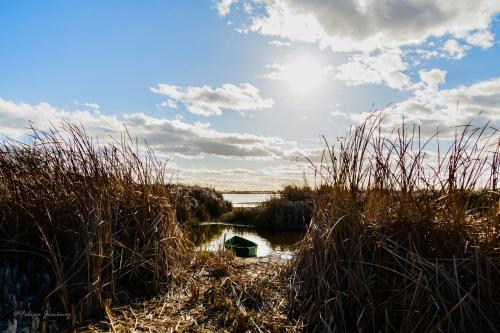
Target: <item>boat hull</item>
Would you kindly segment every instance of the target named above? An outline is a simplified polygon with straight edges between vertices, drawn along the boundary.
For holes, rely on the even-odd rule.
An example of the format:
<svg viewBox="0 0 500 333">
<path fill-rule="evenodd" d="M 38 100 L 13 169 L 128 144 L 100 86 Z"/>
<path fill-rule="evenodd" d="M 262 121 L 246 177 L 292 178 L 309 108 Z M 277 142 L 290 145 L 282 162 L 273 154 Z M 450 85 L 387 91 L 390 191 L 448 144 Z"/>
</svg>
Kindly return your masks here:
<svg viewBox="0 0 500 333">
<path fill-rule="evenodd" d="M 257 257 L 257 244 L 238 236 L 234 236 L 225 242 L 225 249 L 229 249 L 234 251 L 236 256 L 241 257 Z"/>
</svg>

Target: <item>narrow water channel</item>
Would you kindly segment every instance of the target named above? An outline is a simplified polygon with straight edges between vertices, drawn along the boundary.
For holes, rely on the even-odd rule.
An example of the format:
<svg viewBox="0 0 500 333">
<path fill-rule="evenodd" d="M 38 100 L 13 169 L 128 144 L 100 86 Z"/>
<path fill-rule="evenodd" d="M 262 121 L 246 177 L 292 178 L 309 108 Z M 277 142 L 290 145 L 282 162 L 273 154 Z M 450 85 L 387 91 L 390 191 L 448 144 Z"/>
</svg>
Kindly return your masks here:
<svg viewBox="0 0 500 333">
<path fill-rule="evenodd" d="M 240 226 L 218 223 L 206 223 L 194 228 L 189 234 L 190 240 L 201 249 L 210 251 L 214 251 L 222 247 L 225 240 L 237 235 L 252 241 L 258 244 L 257 253 L 257 257 L 263 257 L 271 255 L 279 255 L 284 259 L 290 258 L 293 251 L 304 236 L 304 232 L 300 231 L 267 231 L 259 230 L 255 228 L 247 226 Z"/>
</svg>

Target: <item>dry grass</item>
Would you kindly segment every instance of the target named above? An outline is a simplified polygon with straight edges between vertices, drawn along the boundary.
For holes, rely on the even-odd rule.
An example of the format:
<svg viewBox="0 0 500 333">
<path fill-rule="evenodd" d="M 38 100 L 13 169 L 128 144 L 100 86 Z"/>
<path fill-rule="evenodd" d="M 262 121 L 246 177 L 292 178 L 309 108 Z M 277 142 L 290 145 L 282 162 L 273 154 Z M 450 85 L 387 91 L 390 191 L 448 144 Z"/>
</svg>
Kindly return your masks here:
<svg viewBox="0 0 500 333">
<path fill-rule="evenodd" d="M 162 289 L 181 272 L 189 249 L 177 224 L 174 209 L 169 201 L 165 177 L 165 165 L 157 160 L 151 150 L 141 156 L 137 145 L 125 134 L 120 140 L 102 145 L 88 137 L 82 128 L 66 124 L 60 128 L 45 132 L 34 129 L 30 144 L 7 140 L 0 147 L 0 251 L 3 263 L 18 275 L 27 274 L 24 267 L 31 265 L 31 272 L 37 272 L 44 266 L 49 267 L 50 274 L 47 278 L 50 288 L 42 290 L 36 285 L 27 286 L 26 295 L 35 295 L 41 305 L 51 300 L 55 310 L 71 314 L 73 324 L 106 309 L 105 304 L 115 304 L 124 294 L 128 297 L 155 293 Z M 9 292 L 16 286 L 5 285 Z"/>
<path fill-rule="evenodd" d="M 326 150 L 323 161 L 315 169 L 322 183 L 314 197 L 314 215 L 310 228 L 295 257 L 290 275 L 293 287 L 290 293 L 293 315 L 303 318 L 309 331 L 382 331 L 386 332 L 445 331 L 455 332 L 500 330 L 500 252 L 500 194 L 497 186 L 500 167 L 500 138 L 498 128 L 475 128 L 468 126 L 457 128 L 455 138 L 443 150 L 443 141 L 438 148 L 435 137 L 425 142 L 419 138 L 419 129 L 404 127 L 385 137 L 380 131 L 380 118 L 374 117 L 361 126 L 354 128 L 344 140 Z M 437 151 L 436 157 L 428 152 L 433 150 Z"/>
<path fill-rule="evenodd" d="M 126 306 L 112 308 L 106 322 L 88 328 L 92 331 L 112 330 L 112 326 L 117 331 L 158 332 L 299 332 L 302 328 L 299 322 L 292 323 L 286 315 L 287 305 L 283 266 L 274 264 L 254 263 L 247 263 L 231 256 L 231 252 L 210 253 L 201 252 L 195 258 L 190 267 L 191 274 L 188 283 L 160 297 Z"/>
</svg>

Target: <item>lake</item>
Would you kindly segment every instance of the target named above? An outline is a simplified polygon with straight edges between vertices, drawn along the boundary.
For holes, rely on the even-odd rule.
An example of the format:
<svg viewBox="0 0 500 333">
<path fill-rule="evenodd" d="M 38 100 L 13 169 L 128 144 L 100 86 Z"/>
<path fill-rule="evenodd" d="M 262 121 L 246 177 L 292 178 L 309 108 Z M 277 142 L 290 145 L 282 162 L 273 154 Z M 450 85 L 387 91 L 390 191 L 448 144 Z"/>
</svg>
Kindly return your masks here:
<svg viewBox="0 0 500 333">
<path fill-rule="evenodd" d="M 225 200 L 230 201 L 233 205 L 233 207 L 254 207 L 258 205 L 258 204 L 267 200 L 274 194 L 270 193 L 224 193 L 223 196 Z"/>
<path fill-rule="evenodd" d="M 215 251 L 223 246 L 224 239 L 228 239 L 236 235 L 243 237 L 258 244 L 257 253 L 258 258 L 272 255 L 278 255 L 285 259 L 290 258 L 293 251 L 296 247 L 297 243 L 301 241 L 305 233 L 302 231 L 266 231 L 247 226 L 241 226 L 219 223 L 206 223 L 195 228 L 189 233 L 189 237 L 193 243 L 201 249 L 211 251 Z"/>
</svg>

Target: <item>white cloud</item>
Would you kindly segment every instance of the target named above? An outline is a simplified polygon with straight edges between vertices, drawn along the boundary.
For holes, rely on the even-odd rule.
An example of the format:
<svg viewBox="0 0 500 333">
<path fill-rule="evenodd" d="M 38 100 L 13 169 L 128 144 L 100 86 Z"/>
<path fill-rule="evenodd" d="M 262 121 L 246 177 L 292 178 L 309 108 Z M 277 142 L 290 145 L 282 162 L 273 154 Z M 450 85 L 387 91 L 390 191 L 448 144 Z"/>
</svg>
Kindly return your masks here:
<svg viewBox="0 0 500 333">
<path fill-rule="evenodd" d="M 198 115 L 206 116 L 221 115 L 223 109 L 238 111 L 254 111 L 272 107 L 275 102 L 271 99 L 267 99 L 260 97 L 258 88 L 245 82 L 239 85 L 225 84 L 218 88 L 212 88 L 207 86 L 197 87 L 190 87 L 184 88 L 167 84 L 160 84 L 155 88 L 150 88 L 152 92 L 166 96 L 168 98 L 167 103 L 171 105 L 179 103 L 184 104 L 189 112 Z"/>
<path fill-rule="evenodd" d="M 241 31 L 250 31 L 257 32 L 264 35 L 277 36 L 283 38 L 287 38 L 292 41 L 298 40 L 301 41 L 314 42 L 319 40 L 325 34 L 314 15 L 297 13 L 290 8 L 286 2 L 279 0 L 275 1 L 262 1 L 265 7 L 266 15 L 258 16 L 253 17 L 250 27 Z"/>
<path fill-rule="evenodd" d="M 197 123 L 191 124 L 178 120 L 159 119 L 142 114 L 124 115 L 124 121 L 132 135 L 145 137 L 150 145 L 158 151 L 167 152 L 175 152 L 181 155 L 191 156 L 206 155 L 213 155 L 230 158 L 271 159 L 288 159 L 290 155 L 296 154 L 298 150 L 296 143 L 287 141 L 277 137 L 269 137 L 243 133 L 220 132 L 213 129 L 206 123 Z"/>
<path fill-rule="evenodd" d="M 230 8 L 233 4 L 237 2 L 237 0 L 221 0 L 216 3 L 216 8 L 219 15 L 220 16 L 225 16 L 230 13 Z"/>
<path fill-rule="evenodd" d="M 252 17 L 250 25 L 246 30 L 268 35 L 309 42 L 317 42 L 323 47 L 329 47 L 337 51 L 369 51 L 381 47 L 395 47 L 419 44 L 431 37 L 441 37 L 447 35 L 463 38 L 475 35 L 478 31 L 488 33 L 492 19 L 500 10 L 500 2 L 492 0 L 479 0 L 475 1 L 461 0 L 427 0 L 415 1 L 369 0 L 347 1 L 315 0 L 253 0 L 263 7 L 264 14 Z M 470 40 L 479 39 L 477 35 Z"/>
<path fill-rule="evenodd" d="M 416 51 L 415 49 L 415 53 L 425 59 L 429 59 L 437 57 L 441 54 L 436 50 L 417 49 Z"/>
<path fill-rule="evenodd" d="M 269 42 L 269 45 L 272 45 L 280 47 L 285 46 L 291 46 L 291 43 L 289 42 L 285 42 L 277 40 L 274 40 Z"/>
<path fill-rule="evenodd" d="M 40 103 L 36 105 L 32 105 L 27 103 L 17 103 L 0 98 L 0 133 L 4 135 L 17 138 L 29 132 L 29 122 L 31 122 L 37 127 L 44 128 L 48 128 L 51 122 L 56 123 L 66 119 L 78 124 L 82 123 L 91 129 L 96 135 L 105 136 L 108 131 L 113 132 L 116 127 L 120 127 L 121 123 L 116 117 L 103 115 L 99 110 L 91 111 L 80 111 L 70 112 L 63 109 L 54 107 L 47 103 Z"/>
<path fill-rule="evenodd" d="M 341 111 L 337 110 L 333 110 L 335 111 L 330 111 L 329 114 L 334 117 L 339 117 L 348 118 L 349 116 L 345 113 Z"/>
<path fill-rule="evenodd" d="M 447 72 L 443 70 L 437 69 L 433 69 L 429 70 L 423 70 L 419 72 L 419 74 L 421 81 L 420 83 L 416 85 L 416 88 L 421 88 L 427 90 L 437 91 L 438 85 L 445 82 Z"/>
<path fill-rule="evenodd" d="M 460 59 L 464 57 L 466 53 L 466 52 L 470 47 L 464 44 L 460 44 L 457 40 L 453 39 L 450 39 L 445 42 L 442 48 L 443 52 L 444 51 L 450 56 L 455 59 Z"/>
<path fill-rule="evenodd" d="M 253 5 L 252 7 L 251 3 L 247 2 L 245 3 L 244 4 L 243 9 L 245 13 L 250 14 L 251 14 L 253 10 Z"/>
<path fill-rule="evenodd" d="M 164 107 L 168 108 L 177 109 L 178 107 L 177 102 L 176 102 L 173 100 L 168 100 L 163 102 L 162 101 L 159 105 L 160 107 Z"/>
<path fill-rule="evenodd" d="M 86 107 L 89 108 L 96 110 L 100 110 L 100 105 L 95 102 L 86 102 L 82 103 L 78 101 L 75 100 L 74 103 L 75 105 L 80 106 Z"/>
<path fill-rule="evenodd" d="M 320 79 L 331 72 L 332 68 L 331 66 L 325 66 L 306 58 L 297 58 L 290 62 L 285 64 L 276 63 L 265 66 L 271 71 L 263 75 L 262 77 L 272 80 L 285 80 L 283 81 L 291 80 L 298 81 L 306 79 L 310 76 Z"/>
<path fill-rule="evenodd" d="M 411 81 L 408 75 L 402 72 L 407 69 L 407 65 L 402 58 L 403 53 L 399 48 L 387 49 L 375 55 L 365 54 L 358 54 L 351 57 L 348 62 L 337 66 L 334 70 L 334 76 L 338 79 L 344 81 L 349 85 L 374 84 L 386 83 L 391 88 L 402 90 L 411 88 Z"/>
<path fill-rule="evenodd" d="M 483 48 L 488 48 L 492 46 L 493 46 L 494 38 L 493 33 L 489 30 L 481 30 L 468 34 L 465 38 L 465 39 L 470 45 L 479 46 Z"/>
</svg>

